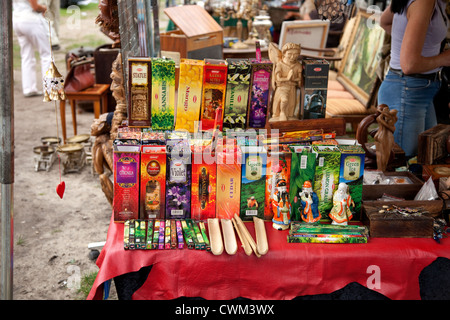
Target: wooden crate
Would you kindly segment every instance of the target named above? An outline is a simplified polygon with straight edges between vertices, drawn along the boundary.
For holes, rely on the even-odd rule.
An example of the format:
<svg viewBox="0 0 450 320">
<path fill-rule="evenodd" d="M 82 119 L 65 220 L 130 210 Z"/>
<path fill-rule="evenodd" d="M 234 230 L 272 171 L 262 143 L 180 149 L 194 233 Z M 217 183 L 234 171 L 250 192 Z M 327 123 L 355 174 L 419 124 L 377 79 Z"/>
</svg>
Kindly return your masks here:
<svg viewBox="0 0 450 320">
<path fill-rule="evenodd" d="M 419 164 L 426 165 L 436 164 L 440 160 L 448 156 L 447 145 L 447 141 L 450 135 L 450 125 L 444 124 L 439 124 L 434 127 L 419 134 L 418 141 L 418 152 L 417 161 Z"/>
<path fill-rule="evenodd" d="M 160 42 L 161 50 L 180 52 L 180 58 L 202 59 L 209 58 L 223 59 L 223 29 L 206 10 L 197 5 L 185 5 L 166 8 L 163 10 L 179 29 L 160 34 Z"/>
<path fill-rule="evenodd" d="M 413 200 L 422 187 L 424 182 L 411 173 L 409 172 L 384 172 L 384 176 L 398 176 L 407 178 L 413 182 L 410 184 L 391 184 L 363 185 L 363 192 L 362 196 L 363 202 L 368 201 L 373 201 L 381 198 L 383 194 L 387 194 L 395 197 L 400 198 L 407 200 Z"/>
<path fill-rule="evenodd" d="M 438 216 L 442 213 L 443 205 L 443 200 L 434 200 L 432 201 L 368 201 L 363 203 L 362 212 L 362 222 L 368 226 L 370 237 L 401 238 L 433 238 L 433 229 L 434 217 Z M 383 206 L 391 206 L 396 205 L 400 207 L 417 208 L 422 208 L 430 212 L 426 215 L 416 216 L 410 215 L 406 216 L 399 214 L 392 214 L 380 213 L 379 211 L 384 209 Z"/>
<path fill-rule="evenodd" d="M 440 180 L 441 178 L 448 179 L 449 176 L 450 178 L 450 165 L 448 164 L 438 164 L 436 165 L 423 165 L 422 176 L 423 180 L 426 181 L 430 178 L 431 178 L 438 192 L 443 190 L 440 190 Z"/>
</svg>

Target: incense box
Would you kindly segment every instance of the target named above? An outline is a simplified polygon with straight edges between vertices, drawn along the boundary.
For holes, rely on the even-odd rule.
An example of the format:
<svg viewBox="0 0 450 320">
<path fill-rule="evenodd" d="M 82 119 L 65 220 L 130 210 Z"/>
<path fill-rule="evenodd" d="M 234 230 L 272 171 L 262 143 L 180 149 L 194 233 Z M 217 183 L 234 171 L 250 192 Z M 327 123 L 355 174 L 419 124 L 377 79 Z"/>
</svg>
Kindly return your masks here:
<svg viewBox="0 0 450 320">
<path fill-rule="evenodd" d="M 141 219 L 161 219 L 165 217 L 165 200 L 166 178 L 166 162 L 167 158 L 165 146 L 157 145 L 141 145 L 140 164 L 140 215 Z"/>
<path fill-rule="evenodd" d="M 159 232 L 158 245 L 158 249 L 164 249 L 165 237 L 165 222 L 166 221 L 162 220 L 160 222 Z"/>
<path fill-rule="evenodd" d="M 175 130 L 186 130 L 191 133 L 194 133 L 196 122 L 200 122 L 200 116 L 202 99 L 203 77 L 204 60 L 186 59 L 181 59 L 180 66 L 180 72 L 178 88 L 178 99 L 175 126 Z"/>
<path fill-rule="evenodd" d="M 151 125 L 153 130 L 173 130 L 174 126 L 175 98 L 175 63 L 173 60 L 164 58 L 153 58 L 152 63 L 152 94 L 151 117 Z"/>
<path fill-rule="evenodd" d="M 220 219 L 231 219 L 240 209 L 241 183 L 241 174 L 242 154 L 241 149 L 234 140 L 234 143 L 225 145 L 218 146 L 217 151 L 217 182 L 216 217 Z"/>
<path fill-rule="evenodd" d="M 199 227 L 201 233 L 206 246 L 206 251 L 210 252 L 211 250 L 210 242 L 209 241 L 206 231 L 205 225 L 203 221 L 201 221 L 198 223 Z"/>
<path fill-rule="evenodd" d="M 127 250 L 129 249 L 130 243 L 129 239 L 130 239 L 129 231 L 130 229 L 130 220 L 128 220 L 124 222 L 124 249 Z"/>
<path fill-rule="evenodd" d="M 147 241 L 146 245 L 146 249 L 152 249 L 153 230 L 153 228 L 154 220 L 148 220 L 147 223 L 147 238 L 146 236 Z"/>
<path fill-rule="evenodd" d="M 151 247 L 152 249 L 156 249 L 158 248 L 159 240 L 160 224 L 160 220 L 155 220 L 154 223 L 154 229 L 152 243 Z"/>
<path fill-rule="evenodd" d="M 151 87 L 151 58 L 141 57 L 128 57 L 128 110 L 127 114 L 128 120 L 128 126 L 133 127 L 148 127 L 151 123 Z"/>
<path fill-rule="evenodd" d="M 271 79 L 273 64 L 269 61 L 256 62 L 258 61 L 252 59 L 251 66 L 251 70 L 250 95 L 248 103 L 248 128 L 264 128 L 266 123 L 268 108 L 270 104 L 270 95 Z"/>
<path fill-rule="evenodd" d="M 195 245 L 190 228 L 186 220 L 181 220 L 181 226 L 183 231 L 183 235 L 186 243 L 188 247 L 188 249 L 194 249 L 195 247 Z"/>
<path fill-rule="evenodd" d="M 114 195 L 113 202 L 114 222 L 123 222 L 127 220 L 135 219 L 139 219 L 139 190 L 140 156 L 139 145 L 113 145 L 114 175 Z"/>
<path fill-rule="evenodd" d="M 201 130 L 205 131 L 210 129 L 214 129 L 214 125 L 216 118 L 216 113 L 218 109 L 222 110 L 221 116 L 219 118 L 217 124 L 217 129 L 222 130 L 223 112 L 227 82 L 227 64 L 225 60 L 217 59 L 204 59 L 203 80 L 202 101 L 201 122 Z"/>
<path fill-rule="evenodd" d="M 176 231 L 177 235 L 178 249 L 183 249 L 184 247 L 183 233 L 181 221 L 180 220 L 176 220 Z"/>
<path fill-rule="evenodd" d="M 245 59 L 227 59 L 228 68 L 227 79 L 227 83 L 225 103 L 223 117 L 223 131 L 227 131 L 229 129 L 245 129 L 247 124 L 247 111 L 249 95 L 251 67 L 249 61 Z"/>
</svg>

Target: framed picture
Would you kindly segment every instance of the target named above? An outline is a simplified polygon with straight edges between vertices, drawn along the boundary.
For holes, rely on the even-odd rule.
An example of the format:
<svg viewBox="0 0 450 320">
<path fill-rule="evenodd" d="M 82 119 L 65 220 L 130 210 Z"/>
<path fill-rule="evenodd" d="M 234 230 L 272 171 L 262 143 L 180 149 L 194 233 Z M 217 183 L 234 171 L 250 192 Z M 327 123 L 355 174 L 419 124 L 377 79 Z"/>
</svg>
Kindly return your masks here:
<svg viewBox="0 0 450 320">
<path fill-rule="evenodd" d="M 368 107 L 371 102 L 369 100 L 374 91 L 377 77 L 376 72 L 377 67 L 380 61 L 380 53 L 384 42 L 385 32 L 374 18 L 373 14 L 368 13 L 363 11 L 359 11 L 356 16 L 352 32 L 338 72 L 337 79 L 345 88 L 349 92 L 364 105 Z"/>
<path fill-rule="evenodd" d="M 326 42 L 327 40 L 330 22 L 327 20 L 300 20 L 296 21 L 284 21 L 282 24 L 279 41 L 279 48 L 281 49 L 285 43 L 294 43 L 306 46 L 305 47 L 321 49 L 325 48 Z M 318 55 L 316 51 L 301 50 L 303 54 Z"/>
</svg>

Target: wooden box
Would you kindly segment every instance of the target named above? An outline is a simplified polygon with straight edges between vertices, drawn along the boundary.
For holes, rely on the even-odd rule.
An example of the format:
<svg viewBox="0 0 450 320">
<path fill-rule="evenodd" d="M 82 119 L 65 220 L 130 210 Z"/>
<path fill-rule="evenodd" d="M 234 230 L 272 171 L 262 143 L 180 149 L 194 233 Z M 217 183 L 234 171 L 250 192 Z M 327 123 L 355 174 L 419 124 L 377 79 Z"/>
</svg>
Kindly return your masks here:
<svg viewBox="0 0 450 320">
<path fill-rule="evenodd" d="M 385 194 L 399 198 L 407 200 L 413 200 L 422 187 L 424 182 L 409 172 L 382 172 L 387 177 L 397 177 L 404 178 L 406 183 L 409 179 L 412 183 L 384 184 L 380 184 L 370 185 L 364 184 L 362 196 L 363 202 L 377 200 Z"/>
<path fill-rule="evenodd" d="M 439 216 L 442 210 L 443 204 L 442 200 L 434 200 L 432 201 L 372 201 L 364 202 L 362 211 L 363 215 L 362 220 L 364 224 L 368 225 L 370 237 L 401 238 L 410 238 L 414 237 L 421 238 L 433 238 L 433 229 L 434 217 Z M 397 213 L 392 213 L 380 212 L 380 210 L 386 210 L 383 206 L 389 207 L 395 205 L 400 207 L 417 208 L 426 210 L 429 213 L 418 216 L 410 215 L 404 215 Z"/>
<path fill-rule="evenodd" d="M 429 165 L 434 164 L 438 161 L 448 156 L 447 145 L 447 141 L 450 135 L 450 125 L 443 124 L 439 124 L 434 127 L 419 134 L 418 141 L 418 153 L 417 160 L 419 164 L 425 165 Z"/>
<path fill-rule="evenodd" d="M 161 50 L 180 52 L 180 58 L 201 59 L 202 61 L 205 57 L 219 59 L 223 59 L 223 29 L 206 10 L 197 5 L 185 5 L 183 6 L 177 6 L 164 9 L 166 14 L 173 22 L 177 26 L 179 30 L 171 31 L 160 34 L 160 42 Z"/>
<path fill-rule="evenodd" d="M 438 192 L 441 191 L 440 188 L 440 182 L 441 178 L 446 179 L 450 176 L 450 165 L 441 164 L 437 164 L 435 165 L 423 165 L 422 178 L 426 181 L 430 178 L 431 178 Z"/>
</svg>

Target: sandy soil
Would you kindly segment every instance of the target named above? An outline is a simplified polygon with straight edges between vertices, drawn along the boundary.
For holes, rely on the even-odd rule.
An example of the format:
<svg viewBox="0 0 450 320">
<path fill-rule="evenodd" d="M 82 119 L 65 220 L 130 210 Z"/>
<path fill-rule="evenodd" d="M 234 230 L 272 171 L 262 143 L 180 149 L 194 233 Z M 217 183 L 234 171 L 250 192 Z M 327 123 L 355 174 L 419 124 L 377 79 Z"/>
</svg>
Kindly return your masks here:
<svg viewBox="0 0 450 320">
<path fill-rule="evenodd" d="M 41 145 L 41 137 L 57 135 L 57 121 L 59 136 L 62 137 L 58 106 L 58 120 L 56 119 L 54 102 L 43 102 L 43 97 L 24 98 L 21 89 L 21 68 L 15 69 L 14 92 L 14 120 L 15 158 L 14 169 L 15 179 L 13 187 L 14 201 L 14 251 L 13 298 L 17 300 L 29 299 L 42 300 L 68 300 L 84 298 L 78 293 L 77 285 L 83 276 L 98 271 L 94 261 L 89 259 L 88 243 L 105 241 L 112 210 L 101 189 L 98 176 L 92 173 L 90 164 L 86 166 L 78 173 L 68 173 L 63 175 L 57 159 L 49 171 L 36 171 L 33 147 Z M 66 74 L 64 61 L 67 47 L 74 43 L 82 43 L 83 39 L 98 38 L 106 43 L 112 42 L 100 32 L 95 20 L 98 12 L 81 15 L 82 22 L 74 28 L 64 17 L 61 21 L 61 50 L 55 52 L 55 59 L 60 73 Z M 77 111 L 78 134 L 88 134 L 94 117 L 92 110 L 86 109 Z M 67 137 L 74 136 L 69 106 L 67 112 Z M 60 181 L 65 181 L 66 189 L 62 199 L 56 194 L 56 188 Z"/>
</svg>

